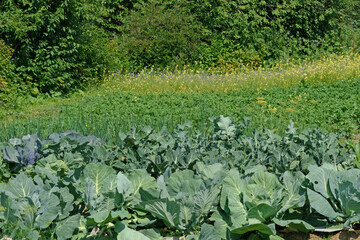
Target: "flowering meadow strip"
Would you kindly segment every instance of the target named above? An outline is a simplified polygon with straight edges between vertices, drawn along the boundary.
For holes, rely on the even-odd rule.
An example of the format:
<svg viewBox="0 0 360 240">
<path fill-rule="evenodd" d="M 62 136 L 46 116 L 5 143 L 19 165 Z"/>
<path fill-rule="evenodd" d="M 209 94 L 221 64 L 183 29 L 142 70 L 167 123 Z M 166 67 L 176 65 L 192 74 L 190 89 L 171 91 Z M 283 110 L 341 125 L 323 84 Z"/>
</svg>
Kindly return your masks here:
<svg viewBox="0 0 360 240">
<path fill-rule="evenodd" d="M 169 91 L 174 92 L 188 93 L 213 91 L 220 92 L 226 92 L 232 90 L 237 90 L 245 87 L 266 88 L 273 86 L 287 87 L 301 84 L 334 83 L 340 81 L 353 79 L 360 76 L 360 55 L 355 54 L 350 55 L 334 56 L 328 56 L 316 61 L 299 64 L 293 64 L 290 62 L 280 63 L 270 68 L 265 68 L 261 67 L 254 69 L 244 66 L 237 69 L 210 69 L 206 71 L 189 69 L 176 70 L 172 72 L 166 70 L 146 69 L 136 74 L 132 73 L 122 74 L 113 74 L 106 79 L 103 85 L 105 90 L 110 91 L 116 91 L 121 90 L 141 94 L 152 94 L 161 93 Z"/>
</svg>

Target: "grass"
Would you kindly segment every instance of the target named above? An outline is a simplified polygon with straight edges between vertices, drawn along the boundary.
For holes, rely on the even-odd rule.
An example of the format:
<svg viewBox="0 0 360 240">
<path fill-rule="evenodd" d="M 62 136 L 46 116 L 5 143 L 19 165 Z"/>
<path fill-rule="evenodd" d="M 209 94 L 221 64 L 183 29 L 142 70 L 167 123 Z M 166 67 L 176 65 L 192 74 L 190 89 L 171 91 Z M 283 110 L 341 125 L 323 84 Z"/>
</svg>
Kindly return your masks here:
<svg viewBox="0 0 360 240">
<path fill-rule="evenodd" d="M 0 124 L 0 141 L 6 141 L 11 138 L 37 132 L 44 137 L 54 132 L 61 132 L 71 129 L 86 134 L 93 134 L 109 142 L 117 142 L 119 131 L 126 131 L 135 125 L 140 127 L 148 125 L 160 130 L 164 125 L 171 130 L 177 125 L 189 120 L 206 135 L 209 122 L 207 118 L 220 115 L 231 116 L 238 122 L 245 117 L 252 117 L 252 128 L 266 128 L 273 129 L 282 133 L 292 119 L 299 128 L 320 127 L 335 132 L 345 131 L 348 135 L 359 133 L 358 127 L 360 123 L 360 55 L 348 55 L 346 56 L 333 56 L 316 61 L 297 65 L 286 63 L 268 69 L 260 68 L 256 70 L 245 68 L 221 74 L 221 69 L 204 71 L 180 70 L 174 72 L 149 70 L 136 74 L 113 75 L 108 77 L 102 86 L 78 93 L 68 98 L 32 99 L 33 104 L 21 104 L 21 108 L 9 111 L 2 111 L 2 120 Z"/>
</svg>

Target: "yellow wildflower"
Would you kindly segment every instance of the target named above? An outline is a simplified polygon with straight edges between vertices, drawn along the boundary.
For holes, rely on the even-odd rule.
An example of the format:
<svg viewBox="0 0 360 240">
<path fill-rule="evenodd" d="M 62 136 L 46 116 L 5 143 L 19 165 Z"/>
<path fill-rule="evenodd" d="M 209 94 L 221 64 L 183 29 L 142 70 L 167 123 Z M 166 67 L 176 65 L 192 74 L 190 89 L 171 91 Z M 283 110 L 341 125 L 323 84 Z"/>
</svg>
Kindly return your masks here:
<svg viewBox="0 0 360 240">
<path fill-rule="evenodd" d="M 294 112 L 294 113 L 298 112 L 298 111 L 292 108 L 288 107 L 285 109 L 290 112 Z"/>
<path fill-rule="evenodd" d="M 278 110 L 277 109 L 276 107 L 272 108 L 269 108 L 268 110 L 274 113 Z"/>
</svg>

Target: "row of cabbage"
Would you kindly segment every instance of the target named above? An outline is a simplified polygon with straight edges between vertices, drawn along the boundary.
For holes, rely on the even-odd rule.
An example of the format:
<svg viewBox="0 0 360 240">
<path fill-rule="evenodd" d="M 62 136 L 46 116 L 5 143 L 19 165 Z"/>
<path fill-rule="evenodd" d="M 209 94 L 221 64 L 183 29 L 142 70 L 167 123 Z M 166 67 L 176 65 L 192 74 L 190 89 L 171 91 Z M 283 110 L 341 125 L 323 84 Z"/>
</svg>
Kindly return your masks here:
<svg viewBox="0 0 360 240">
<path fill-rule="evenodd" d="M 120 133 L 121 141 L 117 146 L 108 146 L 101 140 L 93 136 L 84 136 L 71 131 L 60 134 L 52 134 L 47 140 L 41 140 L 35 135 L 28 135 L 20 139 L 11 139 L 7 144 L 2 144 L 0 198 L 0 233 L 15 238 L 25 236 L 30 239 L 78 239 L 104 237 L 115 239 L 163 239 L 167 236 L 185 236 L 189 239 L 236 239 L 253 236 L 260 238 L 280 239 L 283 230 L 310 231 L 325 231 L 332 228 L 352 228 L 360 219 L 360 170 L 352 167 L 357 155 L 352 149 L 338 142 L 342 135 L 324 132 L 318 129 L 306 130 L 300 133 L 291 123 L 285 133 L 281 136 L 270 130 L 247 132 L 248 118 L 239 124 L 233 123 L 230 118 L 221 117 L 213 119 L 213 131 L 204 137 L 201 133 L 189 134 L 190 125 L 181 125 L 172 133 L 165 131 L 155 132 L 149 128 L 138 130 L 134 127 L 129 133 Z"/>
</svg>

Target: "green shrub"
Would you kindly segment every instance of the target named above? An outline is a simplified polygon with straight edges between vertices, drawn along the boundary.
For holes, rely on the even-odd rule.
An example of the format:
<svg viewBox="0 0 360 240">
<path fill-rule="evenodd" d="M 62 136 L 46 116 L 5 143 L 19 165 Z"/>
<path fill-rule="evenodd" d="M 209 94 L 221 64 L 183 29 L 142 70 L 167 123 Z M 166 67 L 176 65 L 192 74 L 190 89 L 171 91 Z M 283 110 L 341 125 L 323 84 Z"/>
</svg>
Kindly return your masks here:
<svg viewBox="0 0 360 240">
<path fill-rule="evenodd" d="M 14 72 L 13 74 L 14 69 L 14 65 L 11 58 L 13 51 L 9 46 L 5 45 L 4 41 L 0 39 L 0 80 L 1 78 L 0 84 L 3 86 L 8 86 L 6 85 L 10 84 L 10 78 L 14 76 Z"/>
<path fill-rule="evenodd" d="M 159 1 L 151 1 L 131 11 L 129 15 L 124 18 L 123 37 L 121 45 L 126 54 L 128 63 L 130 64 L 129 68 L 133 67 L 137 70 L 154 65 L 155 67 L 164 68 L 170 66 L 182 65 L 195 60 L 200 52 L 202 35 L 204 30 L 200 23 L 196 21 L 192 15 L 183 8 L 178 5 L 168 5 Z"/>
<path fill-rule="evenodd" d="M 0 3 L 0 37 L 4 39 L 6 43 L 14 48 L 14 52 L 13 57 L 17 66 L 16 70 L 24 82 L 29 84 L 32 88 L 36 87 L 41 92 L 52 95 L 56 93 L 67 93 L 83 87 L 90 83 L 90 81 L 99 76 L 103 67 L 96 55 L 88 55 L 89 46 L 87 46 L 89 39 L 86 33 L 88 24 L 89 5 L 82 1 L 68 0 L 62 0 L 54 2 L 46 0 L 34 1 L 23 1 L 5 0 Z"/>
<path fill-rule="evenodd" d="M 342 18 L 341 37 L 340 36 L 341 41 L 345 44 L 344 48 L 347 50 L 356 51 L 356 52 L 360 52 L 360 13 L 359 15 L 360 9 L 360 2 L 358 1 L 351 0 L 347 0 L 346 8 L 344 9 Z"/>
<path fill-rule="evenodd" d="M 0 106 L 2 106 L 6 107 L 10 105 L 14 104 L 14 98 L 16 95 L 15 91 L 17 91 L 15 87 L 18 81 L 18 77 L 15 73 L 15 66 L 13 62 L 11 57 L 13 53 L 13 49 L 12 49 L 8 46 L 4 44 L 4 41 L 0 39 Z"/>
<path fill-rule="evenodd" d="M 349 31 L 344 31 L 344 24 L 355 26 L 352 30 L 359 29 L 358 20 L 359 3 L 351 0 L 327 0 L 305 1 L 300 0 L 280 1 L 273 0 L 259 1 L 251 1 L 245 0 L 233 1 L 219 0 L 221 1 L 205 0 L 201 1 L 188 1 L 185 5 L 193 14 L 211 33 L 208 50 L 202 61 L 211 64 L 235 63 L 252 64 L 259 64 L 263 61 L 275 61 L 281 59 L 318 56 L 324 53 L 343 51 L 348 42 L 355 44 L 349 35 Z"/>
</svg>

